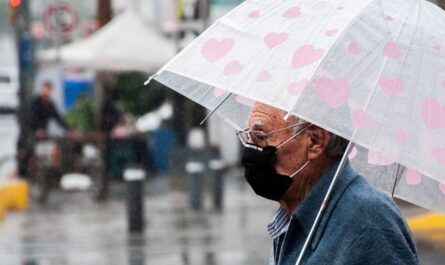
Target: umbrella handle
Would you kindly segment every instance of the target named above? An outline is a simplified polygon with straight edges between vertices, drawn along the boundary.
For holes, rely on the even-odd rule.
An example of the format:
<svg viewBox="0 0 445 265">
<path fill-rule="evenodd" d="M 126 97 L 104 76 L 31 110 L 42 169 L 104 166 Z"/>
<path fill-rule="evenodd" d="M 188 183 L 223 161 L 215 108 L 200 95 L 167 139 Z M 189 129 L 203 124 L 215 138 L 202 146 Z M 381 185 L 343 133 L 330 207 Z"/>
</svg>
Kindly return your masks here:
<svg viewBox="0 0 445 265">
<path fill-rule="evenodd" d="M 295 265 L 301 265 L 303 258 L 308 246 L 310 243 L 314 235 L 320 221 L 320 220 L 324 213 L 324 211 L 331 196 L 334 187 L 346 164 L 348 160 L 348 156 L 350 152 L 354 145 L 353 141 L 349 141 L 349 143 L 342 158 L 333 178 L 328 189 L 316 217 L 309 233 L 306 239 L 302 249 L 299 254 L 298 258 Z"/>
</svg>

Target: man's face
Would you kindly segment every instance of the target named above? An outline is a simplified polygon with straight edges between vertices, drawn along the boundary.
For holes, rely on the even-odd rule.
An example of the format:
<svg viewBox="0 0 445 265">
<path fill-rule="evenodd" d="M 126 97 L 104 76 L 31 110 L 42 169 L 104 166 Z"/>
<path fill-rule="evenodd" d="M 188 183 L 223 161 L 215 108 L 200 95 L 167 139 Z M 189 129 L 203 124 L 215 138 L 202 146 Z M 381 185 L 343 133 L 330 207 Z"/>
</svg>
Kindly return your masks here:
<svg viewBox="0 0 445 265">
<path fill-rule="evenodd" d="M 307 161 L 307 153 L 306 149 L 307 145 L 307 137 L 304 132 L 302 134 L 291 140 L 280 148 L 277 153 L 277 159 L 275 167 L 278 173 L 286 175 L 291 175 L 297 169 Z M 249 117 L 248 124 L 250 130 L 262 131 L 262 132 L 267 133 L 290 126 L 296 123 L 293 119 L 284 120 L 285 113 L 283 111 L 264 104 L 257 103 L 253 107 Z M 294 128 L 291 128 L 272 134 L 266 139 L 269 146 L 277 146 L 290 138 L 294 135 Z"/>
<path fill-rule="evenodd" d="M 44 85 L 42 89 L 42 93 L 43 97 L 47 98 L 48 100 L 51 96 L 52 90 L 52 87 L 49 85 Z"/>
</svg>

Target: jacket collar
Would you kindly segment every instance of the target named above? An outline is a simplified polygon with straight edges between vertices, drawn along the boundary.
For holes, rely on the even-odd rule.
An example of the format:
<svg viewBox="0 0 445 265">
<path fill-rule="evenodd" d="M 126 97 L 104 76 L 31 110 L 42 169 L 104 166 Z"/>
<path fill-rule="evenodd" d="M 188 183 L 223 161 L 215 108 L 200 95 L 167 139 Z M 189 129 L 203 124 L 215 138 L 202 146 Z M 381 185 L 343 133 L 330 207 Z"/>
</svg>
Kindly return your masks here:
<svg viewBox="0 0 445 265">
<path fill-rule="evenodd" d="M 295 220 L 299 223 L 306 235 L 308 235 L 314 221 L 328 189 L 339 165 L 340 161 L 337 161 L 325 172 L 300 205 L 296 208 L 292 214 Z M 323 232 L 338 201 L 351 182 L 357 177 L 357 173 L 350 167 L 349 162 L 347 162 L 335 186 L 330 199 L 327 204 L 325 211 L 320 221 L 311 243 L 312 248 L 315 249 L 323 234 Z"/>
</svg>

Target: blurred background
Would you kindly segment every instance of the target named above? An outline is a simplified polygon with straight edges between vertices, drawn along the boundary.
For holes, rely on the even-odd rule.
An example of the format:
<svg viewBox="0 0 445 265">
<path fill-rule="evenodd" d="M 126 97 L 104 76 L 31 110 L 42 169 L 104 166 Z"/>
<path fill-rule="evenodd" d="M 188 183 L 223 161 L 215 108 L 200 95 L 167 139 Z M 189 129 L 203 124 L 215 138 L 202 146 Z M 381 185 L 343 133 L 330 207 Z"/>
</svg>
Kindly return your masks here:
<svg viewBox="0 0 445 265">
<path fill-rule="evenodd" d="M 215 21 L 243 0 L 0 0 L 0 264 L 214 264 L 266 264 L 272 246 L 265 227 L 273 216 L 276 204 L 257 198 L 246 184 L 239 164 L 241 149 L 234 131 L 215 115 L 203 125 L 198 124 L 207 114 L 206 110 L 154 81 L 144 87 L 144 81 Z M 445 259 L 445 217 L 398 201 L 416 237 L 422 264 L 443 264 Z M 445 7 L 445 1 L 432 1 L 440 6 Z"/>
</svg>

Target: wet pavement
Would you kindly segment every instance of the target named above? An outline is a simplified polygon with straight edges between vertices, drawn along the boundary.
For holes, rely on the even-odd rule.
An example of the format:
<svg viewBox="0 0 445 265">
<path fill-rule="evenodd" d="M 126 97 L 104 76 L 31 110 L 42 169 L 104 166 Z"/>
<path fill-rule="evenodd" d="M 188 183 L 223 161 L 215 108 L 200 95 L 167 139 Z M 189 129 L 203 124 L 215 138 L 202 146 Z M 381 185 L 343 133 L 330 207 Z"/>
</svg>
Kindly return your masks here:
<svg viewBox="0 0 445 265">
<path fill-rule="evenodd" d="M 252 193 L 237 172 L 233 172 L 227 176 L 223 211 L 213 209 L 210 193 L 206 193 L 203 211 L 194 211 L 189 209 L 187 194 L 180 179 L 155 178 L 147 182 L 145 204 L 146 230 L 140 235 L 127 233 L 125 194 L 124 183 L 114 183 L 110 198 L 106 203 L 95 203 L 86 192 L 68 192 L 56 191 L 52 193 L 48 205 L 44 206 L 33 204 L 27 212 L 11 212 L 0 225 L 0 264 L 27 264 L 31 265 L 64 264 L 89 264 L 100 265 L 119 264 L 140 265 L 145 264 L 168 265 L 217 265 L 266 264 L 271 248 L 271 242 L 265 231 L 266 224 L 272 217 L 276 207 L 274 203 L 259 199 Z M 444 246 L 424 238 L 418 240 L 421 263 L 433 265 L 444 264 L 445 256 Z M 404 212 L 411 216 L 419 211 L 415 208 L 403 205 Z"/>
</svg>

